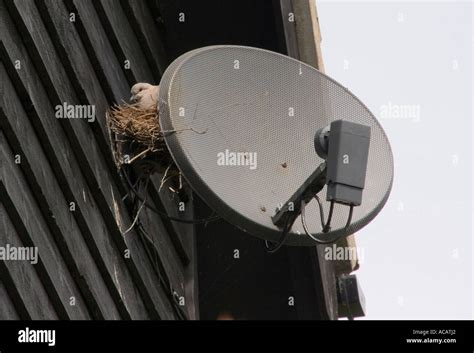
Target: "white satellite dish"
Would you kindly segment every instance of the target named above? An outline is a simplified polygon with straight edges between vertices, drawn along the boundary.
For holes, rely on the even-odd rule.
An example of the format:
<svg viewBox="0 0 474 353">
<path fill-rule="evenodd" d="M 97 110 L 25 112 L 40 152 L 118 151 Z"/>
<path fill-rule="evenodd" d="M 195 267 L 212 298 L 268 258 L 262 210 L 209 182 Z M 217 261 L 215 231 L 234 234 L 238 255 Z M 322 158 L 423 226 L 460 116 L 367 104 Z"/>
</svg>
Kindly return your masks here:
<svg viewBox="0 0 474 353">
<path fill-rule="evenodd" d="M 192 188 L 213 210 L 230 223 L 253 235 L 278 244 L 314 246 L 317 242 L 330 242 L 358 231 L 377 215 L 388 199 L 393 179 L 393 158 L 389 142 L 380 124 L 364 104 L 344 87 L 321 72 L 295 59 L 266 50 L 240 46 L 211 46 L 189 52 L 176 59 L 165 72 L 161 80 L 159 101 L 160 121 L 168 148 L 176 164 Z M 306 222 L 300 222 L 303 210 Z"/>
</svg>

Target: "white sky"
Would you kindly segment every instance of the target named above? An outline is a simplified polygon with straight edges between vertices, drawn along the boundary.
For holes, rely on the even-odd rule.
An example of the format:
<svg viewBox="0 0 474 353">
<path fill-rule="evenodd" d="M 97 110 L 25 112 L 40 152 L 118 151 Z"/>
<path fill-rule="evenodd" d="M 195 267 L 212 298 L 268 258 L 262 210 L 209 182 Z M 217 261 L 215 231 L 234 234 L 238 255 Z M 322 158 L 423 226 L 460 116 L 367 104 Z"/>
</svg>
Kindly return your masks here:
<svg viewBox="0 0 474 353">
<path fill-rule="evenodd" d="M 357 234 L 356 241 L 363 250 L 364 257 L 357 274 L 366 298 L 367 319 L 470 319 L 474 318 L 473 261 L 473 135 L 473 69 L 473 3 L 469 1 L 413 1 L 393 2 L 371 1 L 316 1 L 322 35 L 322 49 L 326 72 L 357 95 L 379 119 L 391 142 L 395 163 L 395 181 L 389 201 L 376 219 Z M 394 106 L 413 106 L 415 115 L 398 118 L 394 115 L 382 118 L 382 107 L 390 104 Z"/>
</svg>

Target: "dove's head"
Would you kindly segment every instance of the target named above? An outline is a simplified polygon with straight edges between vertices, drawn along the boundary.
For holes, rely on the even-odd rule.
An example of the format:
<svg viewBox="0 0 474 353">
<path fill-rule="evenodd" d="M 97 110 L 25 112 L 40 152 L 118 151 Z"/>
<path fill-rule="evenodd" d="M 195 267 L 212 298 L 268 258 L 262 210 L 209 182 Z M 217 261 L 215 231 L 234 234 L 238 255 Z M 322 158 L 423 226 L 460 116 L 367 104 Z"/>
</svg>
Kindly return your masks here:
<svg viewBox="0 0 474 353">
<path fill-rule="evenodd" d="M 130 100 L 135 102 L 139 102 L 145 93 L 154 88 L 154 86 L 150 84 L 146 83 L 137 83 L 131 87 L 131 95 Z"/>
</svg>

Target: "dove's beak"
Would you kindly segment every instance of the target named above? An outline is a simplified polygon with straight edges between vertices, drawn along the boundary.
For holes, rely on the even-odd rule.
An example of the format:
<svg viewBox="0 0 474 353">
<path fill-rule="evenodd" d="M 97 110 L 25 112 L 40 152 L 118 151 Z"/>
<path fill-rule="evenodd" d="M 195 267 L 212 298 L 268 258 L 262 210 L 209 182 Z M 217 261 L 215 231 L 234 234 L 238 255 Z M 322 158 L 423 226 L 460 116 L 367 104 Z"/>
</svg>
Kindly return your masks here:
<svg viewBox="0 0 474 353">
<path fill-rule="evenodd" d="M 136 98 L 132 95 L 129 100 L 132 101 L 136 100 L 134 99 Z"/>
</svg>

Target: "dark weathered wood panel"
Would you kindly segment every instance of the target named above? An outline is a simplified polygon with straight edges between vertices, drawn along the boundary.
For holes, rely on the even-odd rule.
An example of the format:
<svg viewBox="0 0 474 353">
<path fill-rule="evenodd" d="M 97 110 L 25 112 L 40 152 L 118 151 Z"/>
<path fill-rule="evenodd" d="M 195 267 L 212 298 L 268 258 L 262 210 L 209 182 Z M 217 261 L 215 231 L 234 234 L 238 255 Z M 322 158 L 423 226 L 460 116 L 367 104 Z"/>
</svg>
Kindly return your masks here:
<svg viewBox="0 0 474 353">
<path fill-rule="evenodd" d="M 143 52 L 123 10 L 119 5 L 116 0 L 95 0 L 93 3 L 104 27 L 118 59 L 121 64 L 130 85 L 136 82 L 149 82 L 153 79 L 153 75 L 147 63 Z M 131 64 L 129 69 L 125 67 L 126 60 Z M 156 85 L 158 82 L 154 82 Z"/>
<path fill-rule="evenodd" d="M 131 26 L 134 30 L 138 40 L 143 50 L 148 63 L 153 72 L 156 82 L 158 82 L 167 66 L 168 60 L 166 53 L 163 47 L 163 42 L 157 29 L 155 21 L 152 16 L 151 12 L 144 0 L 138 1 L 121 0 L 122 6 Z"/>
<path fill-rule="evenodd" d="M 146 258 L 143 248 L 133 231 L 122 237 L 120 230 L 117 226 L 116 217 L 120 218 L 124 224 L 131 224 L 131 220 L 125 210 L 117 187 L 111 179 L 92 133 L 85 122 L 78 119 L 62 119 L 61 123 L 82 171 L 110 231 L 116 235 L 112 237 L 117 241 L 124 252 L 127 248 L 131 249 L 132 256 L 127 263 L 132 265 L 142 275 L 136 280 L 144 280 L 147 286 L 141 287 L 150 291 L 152 302 L 165 318 L 170 316 L 170 305 L 166 299 L 167 295 L 162 288 L 154 286 L 156 279 L 150 263 Z M 26 5 L 22 2 L 10 2 L 9 8 L 17 24 L 21 24 L 20 29 L 24 39 L 28 44 L 29 55 L 32 57 L 50 99 L 53 105 L 65 103 L 78 104 L 77 97 L 56 53 L 44 26 L 33 4 Z M 121 240 L 126 242 L 120 244 Z"/>
<path fill-rule="evenodd" d="M 105 31 L 93 6 L 92 1 L 88 0 L 65 0 L 65 4 L 70 12 L 76 14 L 76 21 L 75 26 L 81 38 L 83 44 L 106 95 L 109 102 L 118 102 L 129 97 L 130 86 L 122 69 L 122 63 L 113 55 L 114 51 Z"/>
<path fill-rule="evenodd" d="M 143 317 L 142 310 L 143 306 L 133 288 L 132 279 L 127 272 L 123 258 L 123 253 L 116 252 L 112 237 L 107 233 L 105 224 L 101 217 L 93 197 L 80 172 L 80 167 L 73 157 L 73 153 L 65 135 L 54 117 L 54 111 L 29 58 L 25 52 L 26 50 L 21 44 L 19 36 L 14 37 L 14 31 L 9 31 L 5 38 L 7 49 L 0 51 L 4 53 L 8 50 L 9 55 L 3 55 L 5 62 L 12 64 L 13 58 L 20 59 L 23 64 L 22 70 L 10 70 L 15 75 L 19 75 L 15 83 L 19 88 L 23 100 L 26 100 L 25 106 L 30 107 L 29 114 L 40 139 L 40 142 L 52 165 L 54 175 L 57 177 L 69 203 L 74 201 L 77 207 L 74 215 L 82 228 L 83 236 L 91 234 L 100 250 L 100 256 L 95 257 L 100 267 L 103 258 L 109 267 L 110 276 L 116 281 L 122 283 L 121 288 L 122 293 L 131 293 L 124 298 L 130 309 L 134 313 L 134 304 L 137 300 L 136 316 Z M 38 173 L 43 169 L 39 166 Z M 6 23 L 9 18 L 4 18 Z"/>
<path fill-rule="evenodd" d="M 4 260 L 2 264 L 10 274 L 8 274 L 14 283 L 14 287 L 18 290 L 18 293 L 28 312 L 31 319 L 56 319 L 58 318 L 53 306 L 45 290 L 41 281 L 38 277 L 33 264 L 26 260 Z M 24 246 L 21 242 L 12 224 L 5 211 L 4 206 L 0 203 L 0 222 L 1 226 L 4 231 L 0 232 L 0 243 L 3 247 L 7 245 L 18 248 Z M 2 298 L 0 289 L 0 297 L 2 299 L 1 308 L 8 304 L 9 298 Z M 30 293 L 35 293 L 34 297 Z M 9 309 L 0 309 L 6 311 Z"/>
<path fill-rule="evenodd" d="M 114 292 L 114 286 L 113 282 L 117 282 L 116 294 L 121 293 L 122 297 L 115 298 L 118 304 L 123 300 L 132 313 L 134 317 L 141 318 L 145 317 L 142 302 L 138 295 L 126 268 L 122 255 L 115 250 L 112 240 L 101 217 L 97 210 L 93 197 L 78 171 L 79 167 L 74 159 L 69 156 L 73 153 L 67 145 L 67 140 L 59 130 L 54 129 L 56 122 L 48 114 L 43 110 L 48 108 L 47 99 L 33 70 L 28 71 L 29 64 L 27 57 L 19 56 L 26 67 L 23 69 L 29 72 L 26 76 L 28 80 L 28 92 L 23 85 L 22 95 L 34 99 L 24 104 L 32 108 L 29 112 L 37 130 L 50 131 L 52 141 L 47 138 L 41 141 L 41 147 L 36 145 L 34 137 L 25 137 L 19 132 L 17 137 L 24 137 L 21 141 L 24 147 L 25 154 L 35 164 L 32 169 L 42 183 L 48 191 L 48 182 L 54 182 L 54 175 L 59 178 L 59 183 L 69 202 L 75 202 L 77 206 L 74 215 L 88 244 L 94 254 L 94 258 L 110 288 Z M 47 150 L 47 154 L 55 168 L 50 172 L 47 163 L 42 160 L 40 152 L 42 148 Z M 18 131 L 28 128 L 19 123 L 27 124 L 21 118 L 22 114 L 7 116 L 17 120 Z M 45 197 L 54 199 L 58 197 L 55 193 L 48 192 Z M 51 124 L 43 128 L 41 122 L 47 122 Z M 16 84 L 22 86 L 22 81 L 19 77 Z M 107 265 L 108 275 L 104 274 L 104 269 Z M 2 121 L 8 122 L 6 116 Z M 45 163 L 38 165 L 40 161 Z"/>
<path fill-rule="evenodd" d="M 9 150 L 3 133 L 0 133 L 0 158 L 5 166 L 0 171 L 0 200 L 3 204 L 22 241 L 25 246 L 36 246 L 39 250 L 39 260 L 36 266 L 42 276 L 42 280 L 55 306 L 56 311 L 61 318 L 82 319 L 90 318 L 88 309 L 81 292 L 68 270 L 68 267 L 63 259 L 43 218 L 39 211 L 39 206 L 32 198 L 32 194 L 17 165 L 13 163 L 15 153 Z M 76 305 L 72 306 L 68 304 L 72 296 L 76 299 Z"/>
<path fill-rule="evenodd" d="M 208 45 L 227 44 L 245 45 L 274 50 L 277 46 L 277 37 L 275 33 L 275 19 L 272 1 L 241 0 L 234 2 L 216 0 L 200 1 L 171 1 L 149 0 L 155 18 L 162 23 L 160 32 L 165 43 L 164 47 L 170 60 L 190 50 Z M 180 13 L 184 13 L 185 17 L 184 22 L 179 20 Z"/>
<path fill-rule="evenodd" d="M 15 308 L 13 301 L 11 300 L 4 283 L 0 281 L 0 298 L 2 298 L 2 305 L 0 305 L 0 318 L 6 320 L 18 320 L 21 318 L 20 317 L 16 311 Z M 5 266 L 1 264 L 0 264 L 0 267 Z M 2 270 L 0 269 L 0 273 Z"/>
<path fill-rule="evenodd" d="M 151 176 L 149 188 L 149 195 L 155 206 L 160 212 L 165 213 L 172 217 L 186 220 L 190 220 L 194 219 L 192 203 L 188 200 L 185 204 L 185 212 L 179 212 L 179 203 L 182 201 L 179 196 L 168 189 L 168 184 L 160 188 L 163 174 L 155 174 Z M 194 233 L 193 234 L 194 227 L 188 223 L 182 223 L 178 221 L 172 221 L 162 216 L 162 221 L 183 263 L 187 265 L 190 261 L 192 254 L 193 239 Z"/>
<path fill-rule="evenodd" d="M 9 316 L 12 311 L 19 316 L 17 317 L 22 320 L 31 320 L 31 317 L 19 293 L 18 288 L 16 288 L 15 284 L 4 262 L 0 262 L 0 279 L 1 277 L 0 285 L 3 285 L 4 289 L 5 297 L 5 305 L 9 304 L 13 305 L 11 309 L 4 308 L 0 313 L 4 313 Z M 0 194 L 2 191 L 0 183 Z M 4 319 L 2 316 L 1 319 Z M 8 316 L 4 318 L 8 318 Z"/>
<path fill-rule="evenodd" d="M 70 5 L 79 14 L 78 21 L 82 21 L 86 25 L 81 33 L 81 37 L 84 43 L 91 43 L 91 47 L 87 47 L 86 50 L 89 53 L 101 53 L 100 48 L 96 45 L 100 44 L 111 50 L 109 42 L 91 5 L 90 1 L 79 1 L 75 9 L 75 3 Z M 135 1 L 129 4 L 134 10 L 135 17 L 139 13 L 143 16 L 147 16 L 148 20 L 144 21 L 152 27 L 146 29 L 150 32 L 145 34 L 150 42 L 157 43 L 159 38 L 154 25 L 152 26 L 150 15 L 146 11 L 146 4 L 142 1 Z M 100 62 L 101 70 L 108 81 L 118 83 L 118 79 L 107 69 L 114 68 L 114 72 L 120 71 L 123 67 L 115 60 L 115 56 L 108 55 L 100 58 Z M 178 247 L 178 251 L 184 258 L 186 264 L 189 260 L 188 255 L 182 253 L 182 248 L 184 245 L 189 247 L 193 239 L 185 234 L 183 238 L 186 238 L 185 242 L 174 244 Z M 189 233 L 192 226 L 188 225 L 177 228 L 179 237 L 181 232 Z M 159 55 L 157 47 L 151 50 L 154 54 L 154 59 Z M 141 58 L 140 66 L 146 66 L 148 62 Z M 164 195 L 162 197 L 169 198 L 167 190 L 163 190 Z M 176 239 L 175 234 L 169 234 L 173 241 Z M 155 39 L 150 37 L 150 33 L 157 36 Z M 94 40 L 98 42 L 100 38 L 100 43 L 96 43 L 92 44 Z M 133 78 L 136 81 L 138 79 L 135 74 Z M 147 43 L 152 48 L 154 44 Z M 172 232 L 173 228 L 167 230 Z M 164 222 L 166 222 L 166 217 L 164 217 Z M 126 97 L 120 97 L 121 100 Z"/>
<path fill-rule="evenodd" d="M 115 171 L 115 165 L 110 150 L 106 120 L 106 111 L 108 108 L 108 103 L 105 95 L 96 76 L 93 68 L 87 55 L 87 51 L 83 45 L 75 28 L 74 23 L 70 21 L 70 16 L 62 0 L 38 1 L 38 8 L 45 24 L 51 37 L 52 42 L 56 49 L 70 81 L 77 95 L 78 101 L 82 104 L 94 105 L 95 109 L 95 120 L 88 123 L 95 135 L 97 143 L 102 152 L 105 162 L 110 170 Z M 115 178 L 114 182 L 120 186 L 120 180 L 117 173 L 111 173 L 112 178 Z"/>
<path fill-rule="evenodd" d="M 175 290 L 181 295 L 184 295 L 184 269 L 174 248 L 173 245 L 167 236 L 162 235 L 167 233 L 159 218 L 149 210 L 145 208 L 143 208 L 139 216 L 142 223 L 147 230 L 149 241 L 153 244 L 157 257 L 157 261 L 163 269 L 164 273 L 162 274 L 169 283 L 170 287 Z"/>
<path fill-rule="evenodd" d="M 69 72 L 69 76 L 73 82 L 77 82 L 77 85 L 81 86 L 80 90 L 87 96 L 85 103 L 94 104 L 98 108 L 98 118 L 101 119 L 105 114 L 106 105 L 104 101 L 105 98 L 100 91 L 99 83 L 94 75 L 88 59 L 84 54 L 85 49 L 82 46 L 72 24 L 70 23 L 68 15 L 65 9 L 61 9 L 61 3 L 57 1 L 46 1 L 41 7 L 44 15 L 53 22 L 58 29 L 52 29 L 58 38 L 57 42 L 60 42 L 64 48 L 64 52 L 62 56 L 63 62 L 71 62 L 72 70 L 78 75 L 72 75 Z M 169 251 L 173 252 L 173 247 L 166 247 L 164 255 L 165 257 Z M 175 261 L 172 257 L 168 260 L 171 262 Z M 171 274 L 180 273 L 176 271 L 172 271 Z M 110 155 L 110 151 L 107 149 L 107 155 Z M 48 15 L 44 14 L 48 11 Z"/>
<path fill-rule="evenodd" d="M 20 59 L 24 70 L 12 73 L 16 78 L 15 87 L 21 94 L 22 103 L 31 119 L 52 171 L 58 180 L 67 201 L 75 201 L 77 206 L 74 217 L 111 293 L 120 281 L 111 280 L 111 264 L 115 263 L 110 254 L 101 262 L 96 258 L 107 253 L 102 245 L 107 245 L 112 240 L 117 244 L 119 264 L 126 263 L 134 281 L 140 290 L 151 316 L 169 318 L 173 317 L 172 300 L 170 293 L 159 287 L 153 266 L 147 257 L 140 239 L 133 230 L 123 238 L 121 232 L 132 222 L 125 210 L 117 183 L 117 179 L 103 161 L 107 156 L 100 147 L 101 135 L 90 126 L 78 128 L 76 123 L 53 120 L 55 103 L 63 101 L 73 104 L 77 102 L 84 103 L 99 102 L 100 107 L 104 106 L 105 96 L 99 91 L 105 84 L 94 79 L 92 69 L 97 74 L 97 63 L 93 60 L 89 63 L 84 55 L 73 56 L 72 47 L 68 45 L 67 40 L 71 36 L 72 46 L 79 45 L 84 41 L 84 32 L 78 36 L 66 23 L 52 22 L 46 28 L 42 24 L 41 19 L 35 11 L 34 2 L 27 3 L 8 1 L 8 7 L 23 38 L 19 37 L 14 28 L 8 29 L 10 41 L 2 44 L 0 50 L 3 60 L 9 61 L 11 67 L 13 60 Z M 183 275 L 176 260 L 178 257 L 172 247 L 166 234 L 159 234 L 164 237 L 160 243 L 170 246 L 171 256 L 165 255 L 163 267 L 172 272 L 171 277 L 178 278 L 173 286 L 182 287 Z M 63 10 L 60 3 L 58 9 L 53 9 L 54 2 L 40 3 L 40 13 L 43 20 L 51 19 Z M 133 259 L 123 260 L 123 253 L 130 248 Z M 114 275 L 123 276 L 123 268 L 118 270 L 113 265 Z M 49 193 L 53 190 L 40 188 L 41 193 L 45 192 Z M 86 84 L 80 83 L 89 78 L 93 81 Z M 34 156 L 33 145 L 30 149 L 30 156 Z M 48 36 L 54 39 L 53 46 Z M 123 224 L 116 224 L 120 218 Z M 22 42 L 26 42 L 26 47 L 22 47 Z M 98 197 L 96 190 L 101 189 Z M 115 296 L 116 305 L 120 304 Z M 89 162 L 88 158 L 92 158 L 94 162 Z M 108 188 L 99 188 L 106 184 Z M 81 70 L 89 71 L 82 74 Z"/>
<path fill-rule="evenodd" d="M 182 245 L 174 242 L 170 243 L 169 242 L 164 228 L 159 229 L 159 234 L 158 238 L 162 243 L 165 242 L 167 246 L 162 248 L 160 256 L 165 257 L 163 261 L 165 268 L 169 267 L 168 264 L 170 264 L 172 268 L 175 262 L 173 245 Z M 165 271 L 169 277 L 175 279 L 178 275 L 178 278 L 174 281 L 175 285 L 178 284 L 182 288 L 182 269 L 178 270 L 175 266 L 174 269 Z M 146 14 L 149 16 L 149 14 L 145 12 L 145 8 L 140 5 L 144 5 L 144 2 L 134 2 L 132 6 L 136 9 L 140 9 L 143 16 Z M 143 56 L 143 58 L 137 58 L 141 60 L 140 67 L 147 67 L 145 66 L 151 62 L 148 60 L 145 61 Z M 120 28 L 117 29 L 121 31 L 122 35 L 130 41 L 130 33 L 124 31 Z M 150 234 L 157 236 L 156 227 L 152 227 L 150 230 Z M 173 240 L 177 238 L 175 234 L 170 234 L 170 236 Z M 188 236 L 187 243 L 191 243 L 193 239 Z M 108 9 L 112 12 L 111 4 L 108 2 Z M 188 228 L 192 228 L 188 224 Z M 66 23 L 66 27 L 69 27 Z M 171 229 L 166 229 L 169 230 L 174 231 Z M 64 18 L 64 15 L 61 17 Z M 133 39 L 131 42 L 133 43 Z"/>
<path fill-rule="evenodd" d="M 83 21 L 84 30 L 79 32 L 84 43 L 90 43 L 90 47 L 85 48 L 87 52 L 100 54 L 103 50 L 98 46 L 99 44 L 111 51 L 111 47 L 105 32 L 102 28 L 97 15 L 91 5 L 91 1 L 79 1 L 73 3 L 69 2 L 69 9 L 75 10 L 79 14 L 78 21 Z M 147 33 L 142 35 L 147 36 L 147 42 L 150 49 L 154 54 L 154 60 L 160 55 L 158 45 L 153 44 L 159 42 L 159 34 L 156 30 L 151 21 L 150 15 L 147 11 L 145 1 L 132 1 L 129 6 L 134 10 L 135 19 L 140 13 L 140 24 L 143 31 L 147 28 Z M 187 235 L 193 227 L 189 225 L 176 228 L 167 228 L 171 238 L 186 265 L 189 261 L 189 257 L 183 251 L 183 246 L 190 247 L 193 242 L 193 237 Z M 99 58 L 100 72 L 102 72 L 106 79 L 115 85 L 119 84 L 119 79 L 112 74 L 120 71 L 124 68 L 117 61 L 115 56 L 107 55 Z M 166 189 L 159 195 L 163 198 L 168 198 L 169 194 Z M 177 238 L 172 229 L 178 232 L 178 237 L 186 241 L 178 242 L 174 242 Z M 145 66 L 150 62 L 141 57 L 140 65 Z M 138 80 L 137 76 L 132 69 L 133 80 Z M 145 23 L 152 27 L 146 28 L 141 25 Z M 167 222 L 166 217 L 163 217 L 163 223 Z M 182 232 L 187 233 L 182 236 Z M 165 61 L 162 57 L 161 62 Z M 120 97 L 121 100 L 126 97 Z M 136 29 L 134 33 L 138 33 Z M 156 35 L 155 39 L 152 35 Z"/>
<path fill-rule="evenodd" d="M 63 237 L 64 244 L 68 247 L 69 256 L 74 257 L 80 274 L 82 275 L 101 310 L 104 314 L 104 318 L 115 319 L 119 316 L 113 300 L 100 274 L 106 272 L 98 270 L 96 262 L 81 234 L 87 235 L 91 233 L 90 229 L 79 228 L 73 216 L 75 212 L 69 211 L 70 201 L 66 200 L 45 156 L 42 152 L 42 148 L 27 117 L 2 65 L 0 70 L 5 78 L 3 82 L 7 94 L 2 97 L 2 107 L 5 111 L 6 118 L 2 120 L 2 127 L 9 138 L 11 144 L 22 157 L 21 167 L 30 185 L 36 198 L 40 204 L 43 215 L 52 228 Z M 119 294 L 116 288 L 112 286 L 117 298 L 119 298 Z M 98 257 L 97 263 L 102 266 L 102 258 Z M 82 256 L 74 256 L 78 252 Z M 114 277 L 109 276 L 109 281 Z M 121 302 L 117 299 L 119 306 Z M 129 317 L 127 312 L 125 318 Z"/>
<path fill-rule="evenodd" d="M 57 37 L 55 43 L 60 43 L 58 51 L 64 53 L 61 56 L 63 63 L 70 62 L 73 73 L 68 72 L 70 79 L 74 86 L 78 86 L 80 91 L 85 95 L 82 103 L 94 104 L 97 107 L 98 119 L 102 121 L 104 117 L 107 106 L 98 81 L 95 76 L 82 44 L 69 19 L 69 15 L 61 2 L 56 0 L 49 0 L 42 3 L 41 9 L 43 14 L 47 20 L 54 24 L 55 28 L 51 28 L 50 33 L 54 32 L 54 38 Z M 173 288 L 180 288 L 184 292 L 184 281 L 183 274 L 184 268 L 180 267 L 176 260 L 178 257 L 174 249 L 174 245 L 166 235 L 166 230 L 161 225 L 156 215 L 146 223 L 150 225 L 149 232 L 156 241 L 155 244 L 159 257 L 162 261 L 166 277 L 172 278 Z M 110 152 L 107 146 L 106 156 L 110 156 Z M 143 2 L 134 2 L 134 7 Z M 144 11 L 144 7 L 139 7 Z M 103 141 L 103 138 L 97 141 Z"/>
<path fill-rule="evenodd" d="M 166 229 L 175 248 L 179 256 L 185 267 L 184 273 L 186 304 L 190 319 L 199 319 L 198 296 L 198 288 L 197 255 L 195 227 L 193 224 L 170 220 L 166 217 L 161 217 L 162 224 Z M 195 219 L 193 204 L 193 196 L 189 189 L 185 191 L 187 200 L 182 200 L 179 195 L 167 189 L 167 184 L 160 189 L 162 174 L 156 174 L 151 177 L 151 183 L 149 186 L 149 196 L 156 210 L 178 219 L 191 220 Z M 184 202 L 185 207 L 184 211 L 179 211 L 180 202 Z M 157 217 L 156 212 L 153 216 Z"/>
</svg>

